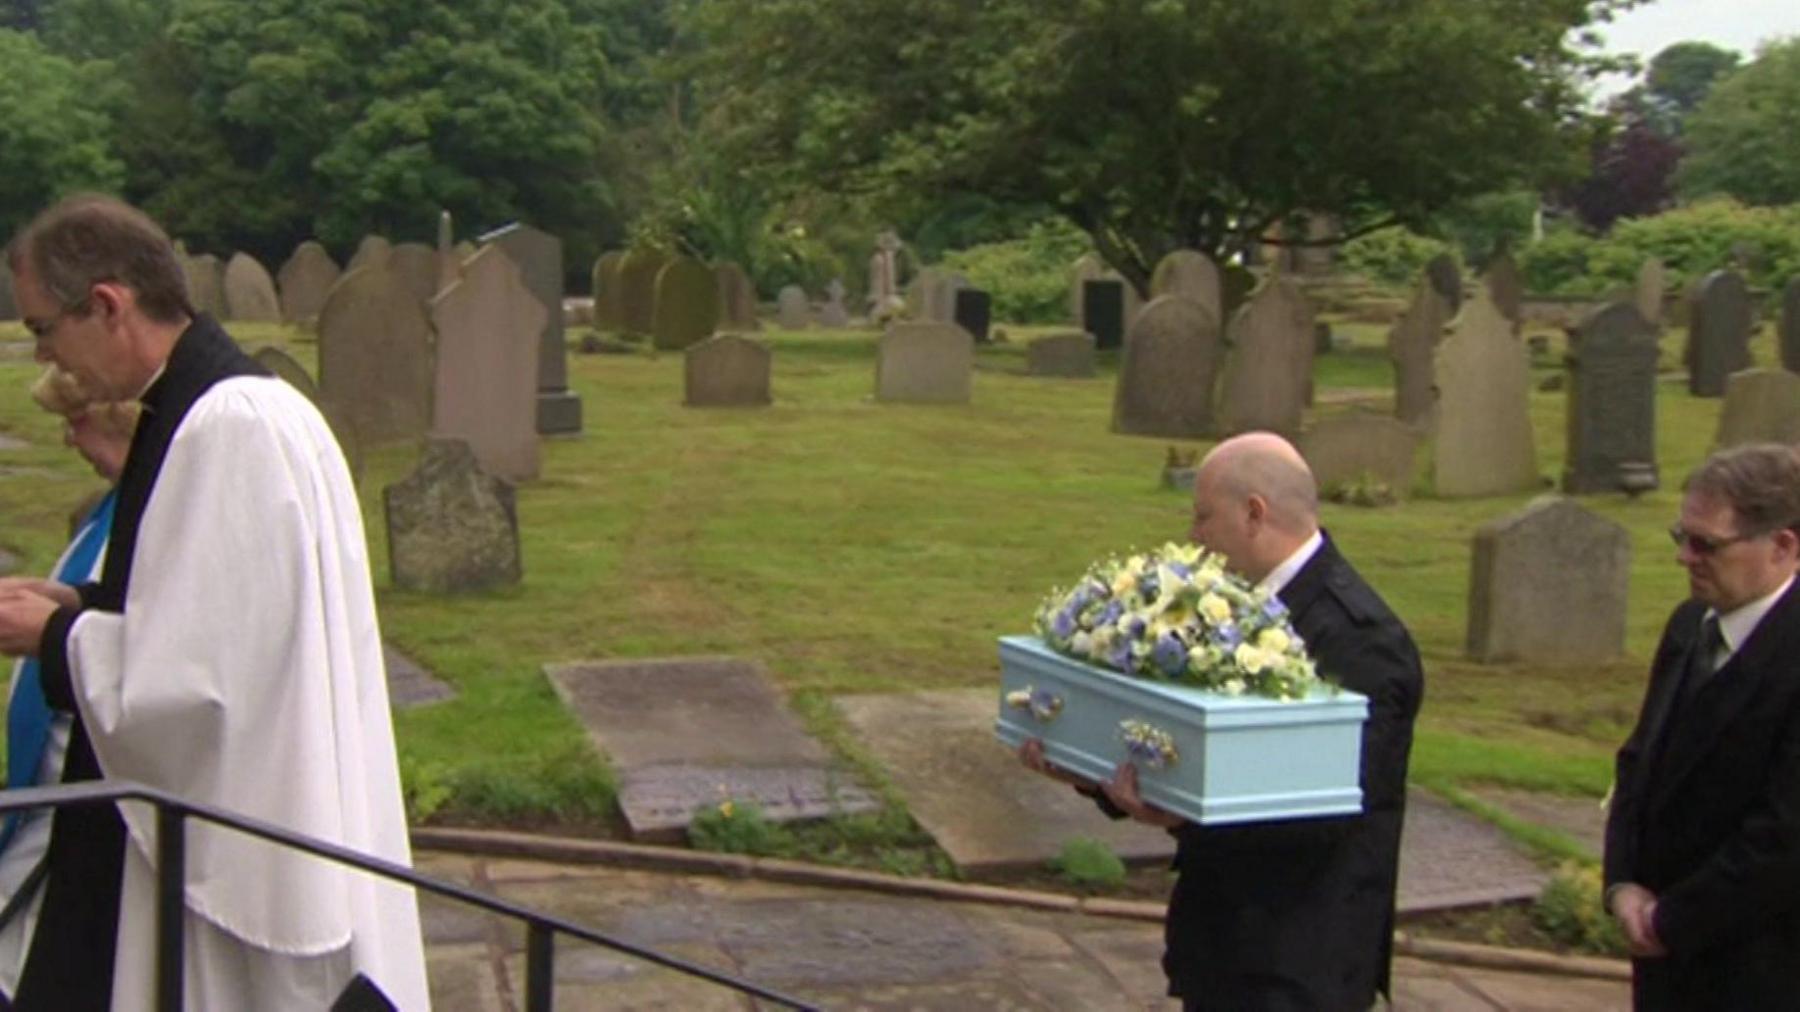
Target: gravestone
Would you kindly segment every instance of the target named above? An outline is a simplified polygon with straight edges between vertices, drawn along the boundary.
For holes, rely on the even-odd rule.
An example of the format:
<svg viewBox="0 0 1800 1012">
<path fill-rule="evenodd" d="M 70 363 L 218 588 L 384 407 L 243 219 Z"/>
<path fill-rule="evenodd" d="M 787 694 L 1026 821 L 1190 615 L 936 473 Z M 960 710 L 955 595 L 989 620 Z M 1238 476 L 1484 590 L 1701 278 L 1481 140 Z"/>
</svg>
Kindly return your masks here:
<svg viewBox="0 0 1800 1012">
<path fill-rule="evenodd" d="M 179 257 L 184 273 L 190 302 L 194 309 L 220 320 L 229 320 L 229 309 L 225 301 L 223 269 L 216 256 L 205 254 L 201 255 L 184 255 Z"/>
<path fill-rule="evenodd" d="M 432 436 L 465 441 L 483 472 L 516 483 L 536 478 L 541 464 L 537 423 L 538 363 L 544 308 L 502 248 L 490 244 L 463 265 L 460 278 L 430 303 L 430 314 L 437 337 Z"/>
<path fill-rule="evenodd" d="M 1229 347 L 1220 392 L 1218 427 L 1222 436 L 1261 430 L 1291 435 L 1298 432 L 1312 376 L 1314 344 L 1311 308 L 1291 282 L 1274 274 L 1230 320 L 1227 341 Z"/>
<path fill-rule="evenodd" d="M 226 267 L 224 275 L 224 295 L 229 317 L 235 321 L 258 322 L 281 322 L 282 312 L 274 281 L 260 262 L 247 254 L 240 252 L 232 256 Z"/>
<path fill-rule="evenodd" d="M 1460 310 L 1462 299 L 1462 275 L 1456 261 L 1449 253 L 1441 253 L 1431 259 L 1423 270 L 1430 285 L 1443 300 L 1452 316 Z"/>
<path fill-rule="evenodd" d="M 973 359 L 973 341 L 969 334 L 953 324 L 928 322 L 896 322 L 882 335 L 878 344 L 876 370 L 876 401 L 887 403 L 965 404 L 971 399 Z"/>
<path fill-rule="evenodd" d="M 729 800 L 755 804 L 770 821 L 787 821 L 874 810 L 877 801 L 847 771 L 837 768 L 828 752 L 809 736 L 759 663 L 726 657 L 691 657 L 641 660 L 587 661 L 545 667 L 545 674 L 558 695 L 583 724 L 596 747 L 604 751 L 618 780 L 618 802 L 633 840 L 677 840 L 697 810 Z"/>
<path fill-rule="evenodd" d="M 1387 338 L 1388 355 L 1394 367 L 1395 397 L 1395 417 L 1409 424 L 1427 423 L 1437 404 L 1434 356 L 1437 347 L 1441 342 L 1451 314 L 1447 303 L 1428 280 L 1422 280 L 1415 290 L 1412 301 L 1404 315 L 1390 328 Z"/>
<path fill-rule="evenodd" d="M 1085 285 L 1087 281 L 1107 279 L 1107 270 L 1105 264 L 1096 254 L 1088 253 L 1078 258 L 1070 268 L 1070 319 L 1079 325 L 1085 319 Z"/>
<path fill-rule="evenodd" d="M 1096 279 L 1083 282 L 1083 316 L 1079 319 L 1084 331 L 1094 336 L 1097 348 L 1104 349 L 1118 348 L 1123 344 L 1125 329 L 1125 282 L 1113 279 Z"/>
<path fill-rule="evenodd" d="M 422 243 L 410 242 L 394 245 L 390 252 L 390 266 L 400 284 L 424 305 L 440 292 L 441 264 L 437 250 Z M 560 295 L 557 303 L 560 311 Z"/>
<path fill-rule="evenodd" d="M 850 321 L 848 311 L 843 302 L 846 291 L 841 279 L 834 278 L 826 287 L 826 302 L 821 306 L 819 320 L 821 326 L 836 329 L 848 326 Z"/>
<path fill-rule="evenodd" d="M 251 357 L 276 376 L 294 387 L 316 404 L 319 399 L 318 387 L 304 366 L 282 349 L 272 346 L 262 346 L 252 353 Z"/>
<path fill-rule="evenodd" d="M 1567 356 L 1567 452 L 1561 487 L 1569 494 L 1648 490 L 1658 482 L 1656 459 L 1656 372 L 1658 353 L 1657 330 L 1635 304 L 1622 301 L 1599 307 L 1570 332 Z"/>
<path fill-rule="evenodd" d="M 1663 264 L 1659 259 L 1649 258 L 1644 261 L 1638 272 L 1634 288 L 1634 303 L 1640 314 L 1659 331 L 1662 324 L 1663 308 L 1667 285 L 1667 275 Z"/>
<path fill-rule="evenodd" d="M 1321 491 L 1372 480 L 1379 482 L 1397 497 L 1404 497 L 1412 489 L 1421 437 L 1417 429 L 1389 416 L 1366 414 L 1350 414 L 1327 419 L 1312 426 L 1296 440 L 1295 446 L 1310 467 Z"/>
<path fill-rule="evenodd" d="M 622 279 L 620 270 L 625 254 L 615 250 L 602 254 L 596 261 L 591 273 L 591 287 L 594 299 L 594 325 L 596 329 L 609 333 L 621 330 L 623 318 L 621 291 Z"/>
<path fill-rule="evenodd" d="M 905 305 L 899 288 L 898 254 L 903 245 L 895 232 L 888 230 L 878 234 L 869 264 L 867 315 L 871 320 L 881 320 L 889 317 Z"/>
<path fill-rule="evenodd" d="M 1473 540 L 1467 644 L 1468 655 L 1479 662 L 1598 663 L 1620 658 L 1624 654 L 1631 550 L 1630 535 L 1623 527 L 1586 509 L 1571 499 L 1546 495 L 1514 514 L 1491 521 L 1477 530 Z M 1625 309 L 1637 316 L 1635 305 Z"/>
<path fill-rule="evenodd" d="M 1112 431 L 1125 434 L 1199 439 L 1212 431 L 1214 391 L 1222 358 L 1219 322 L 1201 302 L 1182 296 L 1163 296 L 1152 300 L 1132 325 L 1122 354 L 1113 405 Z"/>
<path fill-rule="evenodd" d="M 1779 341 L 1779 355 L 1782 366 L 1792 372 L 1800 373 L 1800 275 L 1788 281 L 1783 290 L 1781 315 L 1778 327 Z"/>
<path fill-rule="evenodd" d="M 437 238 L 435 252 L 437 264 L 437 274 L 434 295 L 441 292 L 458 279 L 463 258 L 457 255 L 454 238 L 453 218 L 448 210 L 440 210 Z"/>
<path fill-rule="evenodd" d="M 428 431 L 433 377 L 429 322 L 422 307 L 384 265 L 345 272 L 328 295 L 319 315 L 319 390 L 321 400 L 342 412 L 362 442 L 373 443 L 416 438 Z"/>
<path fill-rule="evenodd" d="M 954 322 L 956 293 L 969 285 L 965 276 L 953 272 L 938 270 L 931 273 L 922 290 L 923 301 L 920 319 L 947 323 Z"/>
<path fill-rule="evenodd" d="M 280 269 L 278 279 L 283 320 L 289 323 L 302 323 L 316 320 L 328 293 L 341 274 L 339 267 L 320 243 L 309 240 L 299 244 Z"/>
<path fill-rule="evenodd" d="M 987 343 L 990 339 L 991 295 L 982 289 L 963 288 L 956 291 L 953 318 L 954 322 L 968 332 L 979 343 Z"/>
<path fill-rule="evenodd" d="M 1689 370 L 1689 393 L 1697 397 L 1722 397 L 1730 374 L 1750 366 L 1748 343 L 1752 324 L 1749 297 L 1742 279 L 1736 272 L 1726 270 L 1710 273 L 1699 283 L 1690 300 L 1688 342 L 1684 358 Z"/>
<path fill-rule="evenodd" d="M 416 469 L 406 479 L 383 489 L 392 581 L 396 588 L 442 594 L 477 592 L 519 583 L 522 577 L 514 489 L 508 482 L 482 472 L 471 449 L 460 439 L 429 439 Z"/>
<path fill-rule="evenodd" d="M 1027 346 L 1027 370 L 1031 376 L 1066 378 L 1091 378 L 1095 370 L 1095 341 L 1092 335 L 1084 333 L 1065 333 L 1045 336 L 1034 340 Z"/>
<path fill-rule="evenodd" d="M 779 326 L 786 330 L 801 330 L 809 328 L 811 324 L 811 311 L 806 294 L 803 289 L 796 285 L 783 286 L 778 294 L 777 303 L 777 313 Z"/>
<path fill-rule="evenodd" d="M 17 307 L 14 280 L 10 267 L 5 263 L 5 258 L 0 257 L 0 321 L 10 321 L 19 319 L 19 313 Z"/>
<path fill-rule="evenodd" d="M 497 245 L 518 269 L 524 284 L 540 302 L 546 313 L 539 335 L 536 424 L 539 434 L 573 434 L 582 430 L 582 408 L 580 398 L 567 386 L 567 356 L 562 308 L 564 278 L 562 241 L 558 238 L 526 224 L 513 223 L 480 237 L 480 243 Z"/>
<path fill-rule="evenodd" d="M 344 269 L 347 272 L 364 266 L 386 266 L 392 250 L 392 245 L 385 237 L 375 234 L 369 234 L 362 239 Z"/>
<path fill-rule="evenodd" d="M 1220 273 L 1220 296 L 1221 312 L 1220 319 L 1228 321 L 1244 303 L 1255 289 L 1257 284 L 1257 277 L 1253 272 L 1239 264 L 1227 264 Z"/>
<path fill-rule="evenodd" d="M 684 404 L 689 407 L 724 407 L 763 406 L 771 403 L 772 355 L 768 348 L 756 341 L 733 334 L 721 334 L 689 347 L 684 357 Z"/>
<path fill-rule="evenodd" d="M 655 282 L 662 268 L 668 261 L 668 256 L 659 250 L 644 248 L 635 248 L 624 253 L 619 265 L 619 306 L 621 321 L 620 329 L 629 333 L 648 335 L 653 331 L 655 307 Z"/>
<path fill-rule="evenodd" d="M 1750 443 L 1769 442 L 1800 446 L 1800 375 L 1781 369 L 1749 369 L 1735 373 L 1729 378 L 1715 440 L 1715 449 L 1724 449 Z"/>
<path fill-rule="evenodd" d="M 682 350 L 712 336 L 719 323 L 720 311 L 717 279 L 713 271 L 695 259 L 679 255 L 664 265 L 657 278 L 652 328 L 655 348 L 666 350 Z"/>
<path fill-rule="evenodd" d="M 1516 263 L 1509 253 L 1500 252 L 1489 261 L 1483 274 L 1483 281 L 1500 313 L 1512 322 L 1515 334 L 1520 332 L 1523 320 L 1524 285 Z"/>
<path fill-rule="evenodd" d="M 1171 252 L 1163 257 L 1153 272 L 1150 289 L 1152 297 L 1174 294 L 1192 298 L 1204 305 L 1219 319 L 1230 319 L 1223 315 L 1220 272 L 1211 259 L 1198 251 L 1184 249 Z"/>
<path fill-rule="evenodd" d="M 1509 494 L 1538 488 L 1539 482 L 1528 403 L 1530 378 L 1527 348 L 1512 335 L 1511 322 L 1501 315 L 1484 286 L 1477 286 L 1435 353 L 1435 378 L 1439 396 L 1433 461 L 1437 494 L 1444 497 L 1471 497 Z"/>
<path fill-rule="evenodd" d="M 741 266 L 734 262 L 726 261 L 717 265 L 714 270 L 719 296 L 720 316 L 719 329 L 734 331 L 758 331 L 761 325 L 757 317 L 757 296 L 752 282 Z"/>
</svg>

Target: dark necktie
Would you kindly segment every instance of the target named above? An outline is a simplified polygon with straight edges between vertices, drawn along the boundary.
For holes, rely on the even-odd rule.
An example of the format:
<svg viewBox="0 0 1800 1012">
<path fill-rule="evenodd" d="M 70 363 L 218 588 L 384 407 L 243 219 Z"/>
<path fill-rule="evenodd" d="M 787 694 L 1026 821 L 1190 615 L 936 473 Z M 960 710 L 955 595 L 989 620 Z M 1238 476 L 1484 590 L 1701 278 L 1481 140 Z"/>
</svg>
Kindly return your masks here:
<svg viewBox="0 0 1800 1012">
<path fill-rule="evenodd" d="M 1718 617 L 1714 614 L 1707 617 L 1702 623 L 1699 636 L 1688 659 L 1682 686 L 1681 701 L 1684 705 L 1690 701 L 1715 672 L 1715 659 L 1725 644 Z"/>
</svg>

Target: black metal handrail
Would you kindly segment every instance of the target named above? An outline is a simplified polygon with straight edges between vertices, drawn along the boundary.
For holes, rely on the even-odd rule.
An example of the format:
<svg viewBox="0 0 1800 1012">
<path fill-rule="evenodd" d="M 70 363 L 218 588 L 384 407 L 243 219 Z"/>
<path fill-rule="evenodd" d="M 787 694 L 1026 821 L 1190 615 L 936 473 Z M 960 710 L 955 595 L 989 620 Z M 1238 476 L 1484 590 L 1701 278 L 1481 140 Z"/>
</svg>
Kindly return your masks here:
<svg viewBox="0 0 1800 1012">
<path fill-rule="evenodd" d="M 155 788 L 128 781 L 103 780 L 87 783 L 0 791 L 0 814 L 16 810 L 135 801 L 151 803 L 157 810 L 157 1008 L 162 1012 L 178 1012 L 182 1009 L 185 864 L 185 819 L 194 817 L 386 878 L 526 922 L 526 1010 L 546 1012 L 552 1008 L 556 933 L 561 933 L 791 1008 L 809 1010 L 814 1006 L 733 976 L 651 950 L 450 882 L 433 879 L 406 867 L 298 833 L 270 823 L 180 799 Z"/>
</svg>

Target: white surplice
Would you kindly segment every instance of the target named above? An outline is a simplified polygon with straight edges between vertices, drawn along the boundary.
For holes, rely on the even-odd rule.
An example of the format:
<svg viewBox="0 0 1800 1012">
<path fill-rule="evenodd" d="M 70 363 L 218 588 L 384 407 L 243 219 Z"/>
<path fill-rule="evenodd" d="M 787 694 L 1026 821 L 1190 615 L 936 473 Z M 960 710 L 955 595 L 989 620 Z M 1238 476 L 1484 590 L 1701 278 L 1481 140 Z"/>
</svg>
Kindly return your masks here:
<svg viewBox="0 0 1800 1012">
<path fill-rule="evenodd" d="M 221 380 L 196 401 L 178 428 L 142 516 L 123 614 L 88 610 L 77 619 L 68 638 L 69 665 L 80 712 L 106 776 L 140 781 L 190 800 L 251 816 L 397 863 L 410 863 L 382 654 L 359 503 L 341 452 L 317 409 L 287 383 L 266 376 Z M 356 971 L 365 974 L 403 1011 L 429 1008 L 417 906 L 413 890 L 193 819 L 187 822 L 188 1009 L 323 1009 Z M 148 805 L 121 805 L 128 832 L 113 1009 L 148 1008 L 154 992 L 156 820 Z"/>
</svg>

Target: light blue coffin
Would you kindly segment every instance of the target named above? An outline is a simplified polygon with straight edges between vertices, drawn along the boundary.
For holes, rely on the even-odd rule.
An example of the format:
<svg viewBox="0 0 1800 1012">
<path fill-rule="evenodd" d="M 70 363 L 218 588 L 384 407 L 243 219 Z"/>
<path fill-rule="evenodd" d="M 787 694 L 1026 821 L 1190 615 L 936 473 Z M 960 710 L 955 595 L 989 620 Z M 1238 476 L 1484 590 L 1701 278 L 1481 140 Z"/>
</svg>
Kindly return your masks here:
<svg viewBox="0 0 1800 1012">
<path fill-rule="evenodd" d="M 1351 691 L 1322 688 L 1306 699 L 1284 702 L 1258 697 L 1237 697 L 1128 677 L 1058 655 L 1036 637 L 1009 636 L 998 641 L 1003 674 L 995 736 L 1013 748 L 1031 737 L 1041 738 L 1050 762 L 1094 780 L 1110 780 L 1119 764 L 1130 757 L 1119 727 L 1123 720 L 1141 720 L 1169 734 L 1179 758 L 1159 770 L 1137 761 L 1141 793 L 1148 802 L 1200 824 L 1215 825 L 1356 813 L 1362 810 L 1359 769 L 1362 732 L 1368 711 L 1367 698 Z M 1054 715 L 1008 704 L 1007 694 L 1029 688 L 1061 697 L 1060 711 Z"/>
</svg>

